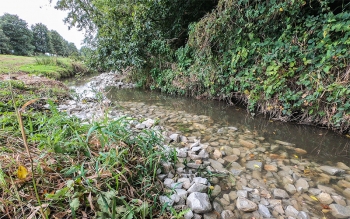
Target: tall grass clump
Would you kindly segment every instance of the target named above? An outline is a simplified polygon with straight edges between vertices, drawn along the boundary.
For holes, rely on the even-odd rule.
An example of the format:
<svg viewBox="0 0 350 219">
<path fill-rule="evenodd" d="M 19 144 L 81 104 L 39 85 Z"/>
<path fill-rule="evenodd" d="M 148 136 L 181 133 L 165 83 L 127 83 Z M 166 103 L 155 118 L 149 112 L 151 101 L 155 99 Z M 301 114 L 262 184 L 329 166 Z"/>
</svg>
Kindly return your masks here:
<svg viewBox="0 0 350 219">
<path fill-rule="evenodd" d="M 107 120 L 90 124 L 82 124 L 80 120 L 58 111 L 52 101 L 48 101 L 51 108 L 47 111 L 41 111 L 29 110 L 21 113 L 22 122 L 19 124 L 12 118 L 16 115 L 2 114 L 0 118 L 1 129 L 0 136 L 2 158 L 0 176 L 0 198 L 5 201 L 0 204 L 0 213 L 10 218 L 24 218 L 30 215 L 37 217 L 55 218 L 60 217 L 80 218 L 84 217 L 93 218 L 149 218 L 161 216 L 168 217 L 162 210 L 158 202 L 158 197 L 162 192 L 162 185 L 156 174 L 162 162 L 170 161 L 174 158 L 168 150 L 164 150 L 162 145 L 163 139 L 159 131 L 150 129 L 141 131 L 134 131 L 131 126 L 133 119 L 123 117 L 113 121 Z M 21 134 L 21 129 L 27 140 L 28 152 L 23 147 L 23 141 L 18 138 Z M 20 179 L 18 173 L 24 169 L 31 173 Z M 29 107 L 34 101 L 25 105 Z M 37 192 L 32 188 L 37 187 Z M 17 190 L 19 195 L 15 196 Z M 26 155 L 31 154 L 31 158 Z"/>
</svg>

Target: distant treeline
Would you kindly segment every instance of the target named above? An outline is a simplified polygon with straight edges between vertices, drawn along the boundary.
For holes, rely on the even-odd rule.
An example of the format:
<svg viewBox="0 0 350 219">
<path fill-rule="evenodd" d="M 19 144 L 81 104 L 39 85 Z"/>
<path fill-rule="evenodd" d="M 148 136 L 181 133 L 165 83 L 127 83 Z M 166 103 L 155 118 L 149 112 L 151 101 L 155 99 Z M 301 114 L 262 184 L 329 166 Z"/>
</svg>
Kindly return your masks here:
<svg viewBox="0 0 350 219">
<path fill-rule="evenodd" d="M 69 42 L 62 37 L 57 31 L 53 30 L 49 30 L 44 24 L 40 23 L 31 26 L 30 30 L 26 21 L 20 18 L 16 15 L 6 13 L 2 16 L 0 16 L 0 54 L 11 54 L 28 56 L 38 54 L 52 54 L 62 56 L 68 56 L 78 54 L 79 52 L 74 43 Z"/>
</svg>

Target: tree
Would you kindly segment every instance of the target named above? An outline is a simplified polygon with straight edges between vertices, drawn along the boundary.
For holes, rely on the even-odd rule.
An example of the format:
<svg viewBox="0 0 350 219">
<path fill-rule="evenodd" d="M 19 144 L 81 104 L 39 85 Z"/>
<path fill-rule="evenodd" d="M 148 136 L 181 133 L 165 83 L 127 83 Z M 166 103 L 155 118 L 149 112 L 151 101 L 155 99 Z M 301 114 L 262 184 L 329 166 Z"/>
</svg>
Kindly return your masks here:
<svg viewBox="0 0 350 219">
<path fill-rule="evenodd" d="M 30 29 L 28 29 L 26 21 L 20 19 L 17 15 L 13 15 L 6 13 L 4 15 L 0 17 L 2 30 L 5 36 L 9 39 L 9 43 L 12 49 L 16 55 L 31 55 L 33 51 L 34 47 L 31 43 L 32 41 L 32 33 Z"/>
<path fill-rule="evenodd" d="M 53 44 L 53 53 L 57 55 L 64 56 L 66 55 L 66 48 L 65 43 L 63 38 L 57 31 L 53 30 L 50 31 L 52 46 Z"/>
<path fill-rule="evenodd" d="M 96 36 L 93 40 L 88 41 L 88 43 L 97 42 L 96 47 L 93 45 L 89 47 L 95 48 L 98 55 L 95 61 L 100 63 L 106 68 L 113 68 L 117 65 L 121 67 L 131 65 L 148 69 L 157 66 L 165 66 L 157 64 L 154 57 L 161 57 L 166 59 L 174 57 L 174 51 L 179 48 L 185 45 L 187 40 L 189 31 L 188 27 L 190 23 L 197 21 L 216 6 L 218 0 L 165 0 L 151 1 L 141 0 L 137 1 L 129 0 L 59 0 L 55 8 L 69 12 L 65 21 L 72 26 L 76 26 L 86 30 L 89 36 Z M 166 62 L 173 60 L 163 60 Z"/>
<path fill-rule="evenodd" d="M 68 43 L 68 56 L 75 55 L 79 55 L 79 51 L 75 45 L 75 44 L 71 42 L 72 43 Z"/>
<path fill-rule="evenodd" d="M 45 25 L 41 23 L 37 23 L 37 24 L 31 26 L 31 27 L 33 34 L 33 44 L 35 47 L 34 51 L 40 53 L 51 53 L 53 52 L 53 48 L 51 40 L 51 36 L 48 29 Z"/>
<path fill-rule="evenodd" d="M 1 28 L 0 29 L 0 54 L 5 54 L 9 53 L 10 49 L 10 45 L 9 43 L 10 41 L 8 37 L 6 37 L 6 36 L 3 32 Z"/>
</svg>

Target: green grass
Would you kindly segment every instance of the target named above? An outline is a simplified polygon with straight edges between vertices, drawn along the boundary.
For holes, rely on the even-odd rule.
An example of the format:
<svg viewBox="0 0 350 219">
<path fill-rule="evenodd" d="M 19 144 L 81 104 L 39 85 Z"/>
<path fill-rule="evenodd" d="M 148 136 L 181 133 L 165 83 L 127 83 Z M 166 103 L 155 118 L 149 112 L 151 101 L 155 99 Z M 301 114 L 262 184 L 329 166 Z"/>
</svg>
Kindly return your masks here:
<svg viewBox="0 0 350 219">
<path fill-rule="evenodd" d="M 16 72 L 20 71 L 36 75 L 45 76 L 51 78 L 57 79 L 72 76 L 77 73 L 87 73 L 90 71 L 81 63 L 68 58 L 56 57 L 41 56 L 33 57 L 17 56 L 11 55 L 0 55 L 0 74 Z"/>
<path fill-rule="evenodd" d="M 0 74 L 5 73 L 13 72 L 14 71 L 18 71 L 22 66 L 35 63 L 35 57 L 16 56 L 14 55 L 0 55 Z"/>
<path fill-rule="evenodd" d="M 113 121 L 104 121 L 84 126 L 78 119 L 59 112 L 52 104 L 51 110 L 47 112 L 39 112 L 29 111 L 23 114 L 24 128 L 26 132 L 30 150 L 33 157 L 35 175 L 38 180 L 36 186 L 41 201 L 46 203 L 44 211 L 48 218 L 64 212 L 71 218 L 81 218 L 84 212 L 95 218 L 151 218 L 163 215 L 163 218 L 170 218 L 169 214 L 161 210 L 158 200 L 158 195 L 163 194 L 162 187 L 158 181 L 156 172 L 162 161 L 170 161 L 174 159 L 167 154 L 162 149 L 163 138 L 157 132 L 150 130 L 145 130 L 138 134 L 127 128 L 131 118 L 123 118 Z M 3 160 L 0 166 L 2 182 L 0 186 L 0 198 L 5 201 L 2 205 L 5 209 L 9 209 L 8 216 L 15 218 L 22 218 L 25 213 L 20 209 L 26 209 L 29 203 L 35 207 L 39 204 L 37 200 L 33 198 L 28 199 L 15 196 L 17 188 L 10 180 L 19 180 L 16 172 L 19 164 L 24 165 L 31 173 L 30 164 L 25 157 L 15 160 L 16 155 L 25 153 L 20 136 L 19 126 L 15 114 L 9 112 L 0 117 L 0 123 L 2 127 L 0 131 L 0 150 L 3 156 Z M 35 197 L 30 177 L 19 181 L 21 192 L 31 197 Z M 68 206 L 70 212 L 66 211 Z"/>
<path fill-rule="evenodd" d="M 132 118 L 120 118 L 116 120 L 107 119 L 91 124 L 83 124 L 77 117 L 69 117 L 66 113 L 57 111 L 54 100 L 60 99 L 59 94 L 48 87 L 44 88 L 29 87 L 17 80 L 0 81 L 0 151 L 2 159 L 0 163 L 0 200 L 4 200 L 0 205 L 0 215 L 10 218 L 23 218 L 33 213 L 34 209 L 27 206 L 37 206 L 45 202 L 41 218 L 53 218 L 63 215 L 68 218 L 82 218 L 85 213 L 92 218 L 171 218 L 171 213 L 164 211 L 165 207 L 159 204 L 158 196 L 165 194 L 156 173 L 161 167 L 162 161 L 176 162 L 177 158 L 174 151 L 167 153 L 162 147 L 164 139 L 158 131 L 150 130 L 136 132 L 128 127 Z M 21 132 L 21 128 L 25 133 L 32 162 L 28 158 L 28 153 L 24 147 Z M 14 105 L 17 109 L 26 106 L 21 116 L 23 122 L 19 124 Z M 29 175 L 23 178 L 18 175 L 19 167 L 25 168 Z M 41 106 L 50 103 L 50 109 L 45 109 Z M 40 212 L 37 211 L 33 218 L 40 218 Z M 37 180 L 33 183 L 31 179 L 33 174 Z M 179 217 L 184 213 L 172 212 Z M 35 100 L 42 97 L 45 99 Z"/>
</svg>

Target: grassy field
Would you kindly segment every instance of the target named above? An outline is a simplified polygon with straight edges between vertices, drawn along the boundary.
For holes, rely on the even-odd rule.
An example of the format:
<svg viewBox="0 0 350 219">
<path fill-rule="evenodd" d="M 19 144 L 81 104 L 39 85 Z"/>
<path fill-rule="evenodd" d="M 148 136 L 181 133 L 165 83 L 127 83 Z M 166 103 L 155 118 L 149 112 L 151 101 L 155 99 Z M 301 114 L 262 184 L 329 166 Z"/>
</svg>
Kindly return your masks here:
<svg viewBox="0 0 350 219">
<path fill-rule="evenodd" d="M 35 57 L 16 56 L 12 55 L 0 55 L 0 73 L 6 73 L 16 71 L 18 71 L 22 66 L 35 63 Z"/>
<path fill-rule="evenodd" d="M 51 78 L 57 79 L 59 78 L 72 76 L 77 73 L 87 73 L 88 71 L 86 67 L 82 63 L 72 60 L 68 58 L 40 56 L 35 57 L 31 57 L 8 55 L 0 55 L 0 74 L 12 73 L 17 72 L 25 72 L 31 74 L 38 75 L 42 75 Z"/>
</svg>

